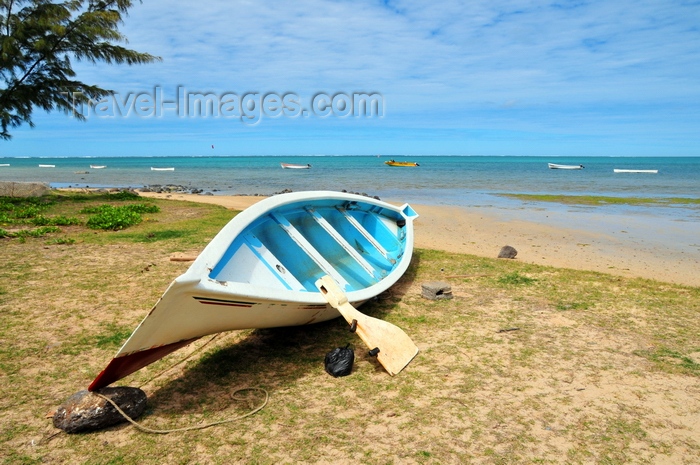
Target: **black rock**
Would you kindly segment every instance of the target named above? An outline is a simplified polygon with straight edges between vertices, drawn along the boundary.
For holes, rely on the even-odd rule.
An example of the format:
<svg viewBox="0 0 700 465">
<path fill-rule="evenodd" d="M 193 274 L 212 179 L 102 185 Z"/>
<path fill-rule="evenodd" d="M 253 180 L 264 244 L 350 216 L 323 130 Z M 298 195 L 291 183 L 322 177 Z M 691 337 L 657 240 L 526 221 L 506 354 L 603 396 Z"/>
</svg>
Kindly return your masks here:
<svg viewBox="0 0 700 465">
<path fill-rule="evenodd" d="M 87 390 L 83 390 L 76 393 L 69 398 L 58 408 L 53 417 L 54 426 L 68 433 L 79 433 L 99 430 L 119 423 L 128 421 L 108 401 Z M 146 410 L 147 398 L 145 392 L 138 388 L 130 387 L 107 387 L 96 391 L 112 400 L 132 419 L 136 419 Z"/>
<path fill-rule="evenodd" d="M 515 258 L 517 254 L 517 250 L 514 248 L 510 246 L 507 245 L 503 247 L 502 248 L 498 255 L 498 258 L 506 258 L 511 259 Z"/>
</svg>

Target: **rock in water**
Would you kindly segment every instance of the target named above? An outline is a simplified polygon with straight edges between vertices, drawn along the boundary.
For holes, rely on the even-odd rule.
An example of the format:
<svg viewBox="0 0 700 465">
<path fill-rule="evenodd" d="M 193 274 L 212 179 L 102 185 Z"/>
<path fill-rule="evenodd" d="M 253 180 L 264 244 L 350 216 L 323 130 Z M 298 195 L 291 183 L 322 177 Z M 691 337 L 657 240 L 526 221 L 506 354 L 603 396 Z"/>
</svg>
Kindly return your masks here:
<svg viewBox="0 0 700 465">
<path fill-rule="evenodd" d="M 127 421 L 114 407 L 111 403 L 89 391 L 83 389 L 70 397 L 58 408 L 53 417 L 54 426 L 69 433 L 77 433 L 94 431 Z M 110 399 L 132 419 L 136 419 L 144 412 L 147 402 L 147 397 L 144 391 L 138 388 L 130 387 L 106 387 L 97 392 Z"/>
<path fill-rule="evenodd" d="M 503 258 L 514 259 L 517 254 L 517 250 L 511 246 L 505 245 L 507 246 L 502 247 L 502 248 L 498 256 L 498 258 Z"/>
</svg>

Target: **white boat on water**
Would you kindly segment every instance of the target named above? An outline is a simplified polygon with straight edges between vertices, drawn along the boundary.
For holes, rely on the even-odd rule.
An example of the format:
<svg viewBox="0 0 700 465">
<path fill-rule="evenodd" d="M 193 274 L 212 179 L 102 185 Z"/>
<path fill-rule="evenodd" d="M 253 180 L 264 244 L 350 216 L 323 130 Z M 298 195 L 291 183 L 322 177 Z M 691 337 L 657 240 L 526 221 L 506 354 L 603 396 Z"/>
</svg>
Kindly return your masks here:
<svg viewBox="0 0 700 465">
<path fill-rule="evenodd" d="M 52 164 L 39 164 L 38 166 L 41 168 L 55 168 L 56 165 Z"/>
<path fill-rule="evenodd" d="M 151 170 L 154 171 L 173 171 L 176 169 L 173 167 L 151 167 Z"/>
<path fill-rule="evenodd" d="M 237 215 L 216 235 L 184 274 L 176 278 L 112 360 L 90 385 L 89 390 L 101 389 L 203 336 L 229 330 L 307 325 L 347 315 L 344 307 L 361 304 L 385 291 L 403 275 L 411 261 L 414 239 L 413 220 L 419 216 L 408 204 L 399 207 L 364 196 L 330 191 L 311 191 L 277 195 L 260 201 Z M 394 341 L 407 339 L 405 333 L 391 324 L 356 312 L 357 333 L 368 344 L 366 337 L 380 339 L 378 359 L 391 374 L 398 373 L 419 351 L 411 341 L 397 349 Z M 340 288 L 336 292 L 318 283 L 328 279 Z M 399 365 L 391 370 L 385 362 L 393 357 L 401 358 Z M 338 292 L 342 295 L 334 304 L 328 295 L 338 296 Z"/>
<path fill-rule="evenodd" d="M 311 164 L 295 164 L 281 163 L 281 167 L 284 169 L 309 169 L 311 168 Z"/>
<path fill-rule="evenodd" d="M 650 173 L 654 174 L 658 173 L 658 169 L 613 169 L 614 173 Z"/>
<path fill-rule="evenodd" d="M 584 168 L 585 167 L 581 164 L 577 165 L 564 165 L 560 164 L 548 163 L 548 164 L 549 169 L 553 169 L 574 170 L 579 170 Z"/>
<path fill-rule="evenodd" d="M 90 165 L 90 168 L 95 169 L 102 169 L 106 168 L 106 165 Z"/>
<path fill-rule="evenodd" d="M 4 164 L 0 164 L 0 167 L 6 167 L 10 166 L 10 164 L 6 164 L 2 163 Z"/>
</svg>

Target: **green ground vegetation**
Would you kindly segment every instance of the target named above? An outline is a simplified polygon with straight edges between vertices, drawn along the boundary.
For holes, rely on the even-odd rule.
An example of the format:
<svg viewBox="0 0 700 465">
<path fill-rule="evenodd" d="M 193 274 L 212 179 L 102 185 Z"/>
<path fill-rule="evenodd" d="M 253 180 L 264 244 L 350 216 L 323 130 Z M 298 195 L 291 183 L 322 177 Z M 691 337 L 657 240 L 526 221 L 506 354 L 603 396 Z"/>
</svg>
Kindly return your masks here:
<svg viewBox="0 0 700 465">
<path fill-rule="evenodd" d="M 588 195 L 567 195 L 545 194 L 524 194 L 502 193 L 498 195 L 525 201 L 550 202 L 577 205 L 625 205 L 648 206 L 700 206 L 700 199 L 696 198 L 675 197 L 663 198 L 629 197 L 598 196 Z"/>
<path fill-rule="evenodd" d="M 128 201 L 140 200 L 138 194 L 127 191 L 112 193 L 92 194 L 92 198 L 83 194 L 77 194 L 53 192 L 48 196 L 23 198 L 0 197 L 0 237 L 11 238 L 41 237 L 62 231 L 61 227 L 80 225 L 84 224 L 93 229 L 120 230 L 142 222 L 142 213 L 157 213 L 159 209 L 158 205 L 141 203 L 124 203 Z M 83 202 L 87 202 L 89 197 L 91 206 L 86 206 L 77 211 L 69 208 Z M 95 205 L 97 201 L 108 202 Z"/>
<path fill-rule="evenodd" d="M 418 345 L 420 352 L 404 371 L 391 378 L 341 319 L 304 327 L 238 331 L 202 339 L 116 383 L 142 387 L 149 396 L 147 412 L 138 420 L 150 428 L 163 429 L 201 424 L 245 414 L 264 402 L 263 391 L 241 388 L 263 388 L 270 400 L 260 412 L 235 423 L 187 433 L 147 435 L 126 424 L 89 434 L 67 435 L 54 428 L 49 415 L 69 396 L 86 387 L 105 365 L 175 277 L 184 272 L 190 264 L 168 260 L 172 252 L 198 253 L 236 212 L 212 205 L 160 200 L 140 203 L 159 206 L 158 213 L 145 213 L 143 221 L 124 230 L 89 229 L 79 211 L 111 202 L 98 195 L 56 199 L 42 214 L 81 218 L 81 222 L 45 236 L 0 240 L 3 265 L 0 270 L 0 410 L 0 463 L 162 464 L 299 463 L 433 464 L 452 463 L 520 464 L 543 463 L 689 463 L 700 454 L 700 427 L 697 422 L 700 373 L 700 288 L 430 250 L 416 250 L 409 271 L 388 291 L 360 308 L 364 313 L 400 326 Z M 323 370 L 325 353 L 351 343 L 357 356 L 351 376 L 334 379 Z M 421 298 L 421 283 L 438 280 L 450 284 L 454 299 L 433 301 Z"/>
</svg>

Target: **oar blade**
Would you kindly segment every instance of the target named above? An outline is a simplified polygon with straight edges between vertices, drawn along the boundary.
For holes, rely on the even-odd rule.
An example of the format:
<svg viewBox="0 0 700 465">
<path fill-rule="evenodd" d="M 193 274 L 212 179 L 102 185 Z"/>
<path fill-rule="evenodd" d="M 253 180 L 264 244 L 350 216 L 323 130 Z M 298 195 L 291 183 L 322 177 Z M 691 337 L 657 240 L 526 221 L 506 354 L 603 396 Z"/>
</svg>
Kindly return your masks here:
<svg viewBox="0 0 700 465">
<path fill-rule="evenodd" d="M 392 376 L 398 373 L 406 367 L 417 354 L 419 349 L 411 339 L 403 330 L 396 326 L 383 320 L 373 319 L 369 321 L 361 319 L 365 321 L 358 320 L 357 327 L 357 334 L 371 350 L 376 348 L 380 350 L 376 355 L 378 360 L 387 371 Z M 364 316 L 368 319 L 372 317 Z"/>
<path fill-rule="evenodd" d="M 316 285 L 329 303 L 340 312 L 349 324 L 353 320 L 357 320 L 357 327 L 356 332 L 371 351 L 378 348 L 377 359 L 387 371 L 392 376 L 398 373 L 409 364 L 419 351 L 418 347 L 402 329 L 388 322 L 368 316 L 360 312 L 349 303 L 345 294 L 329 276 L 325 276 L 316 282 Z"/>
</svg>

